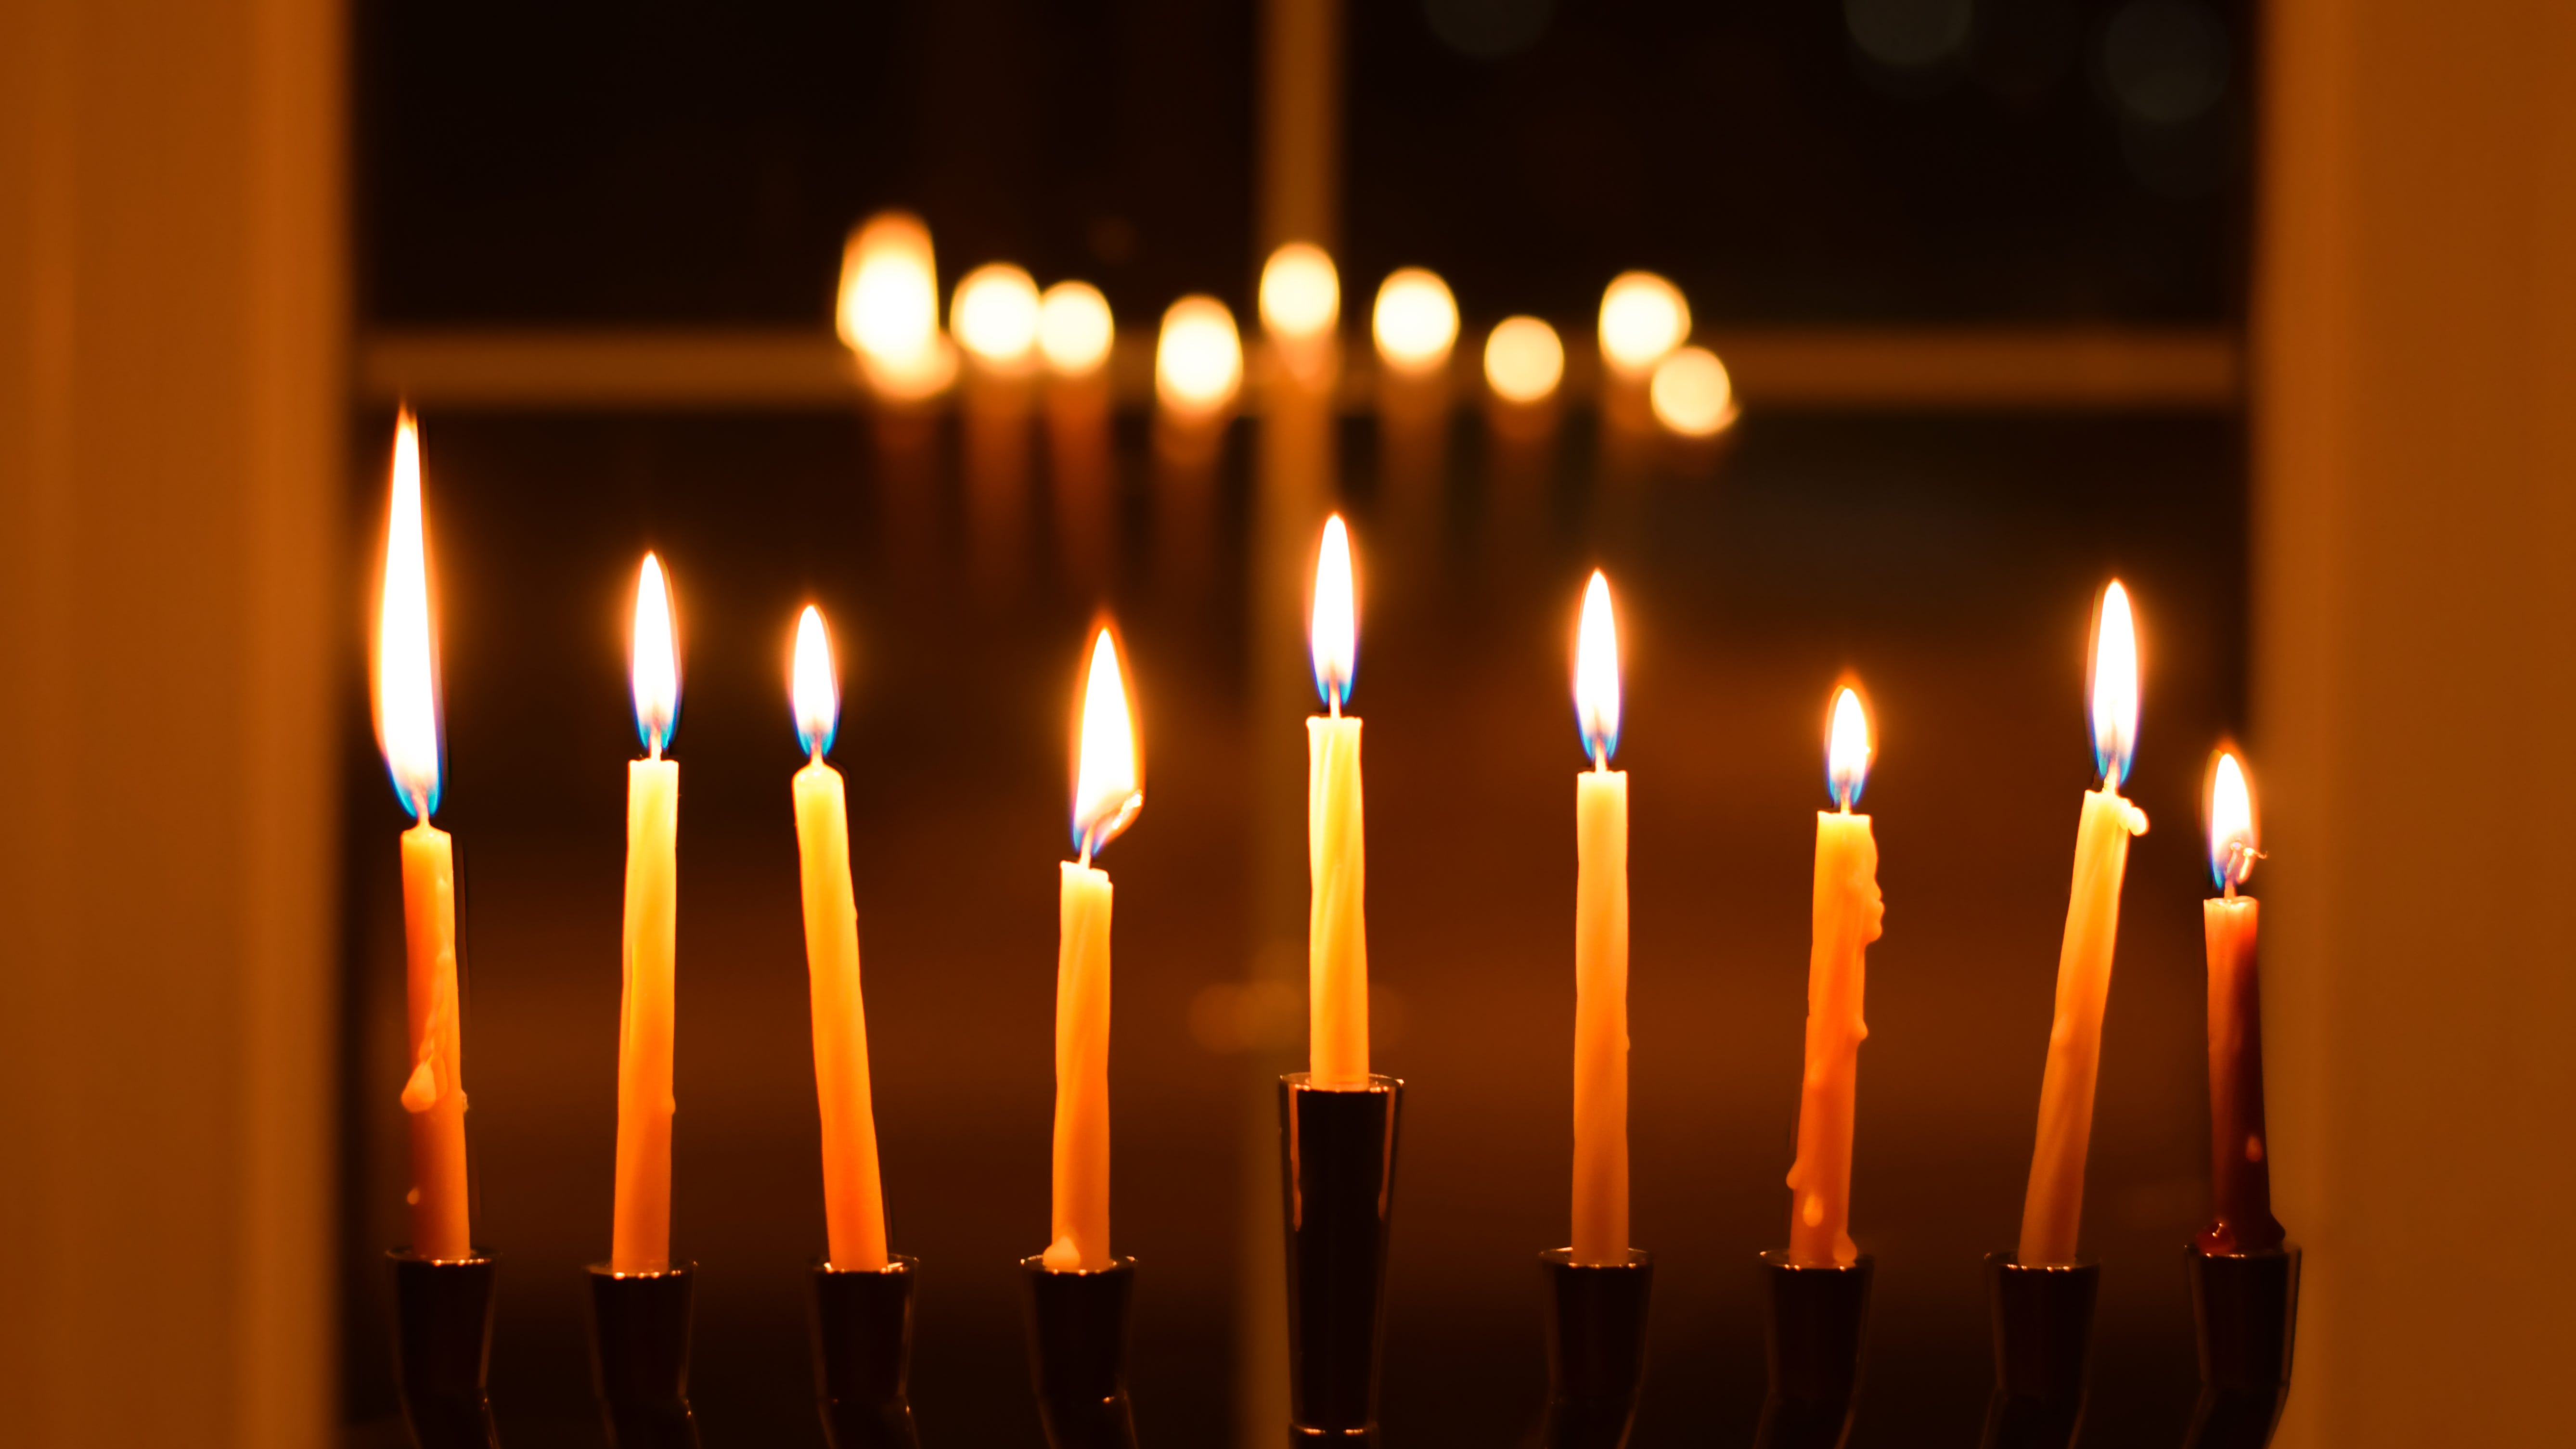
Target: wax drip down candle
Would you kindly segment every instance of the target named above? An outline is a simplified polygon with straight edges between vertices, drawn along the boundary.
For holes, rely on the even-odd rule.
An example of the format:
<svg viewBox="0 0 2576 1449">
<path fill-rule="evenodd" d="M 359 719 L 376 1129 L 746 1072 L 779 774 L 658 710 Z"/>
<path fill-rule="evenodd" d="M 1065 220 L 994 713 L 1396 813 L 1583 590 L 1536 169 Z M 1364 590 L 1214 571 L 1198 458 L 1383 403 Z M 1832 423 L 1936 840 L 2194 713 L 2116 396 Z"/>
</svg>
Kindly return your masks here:
<svg viewBox="0 0 2576 1449">
<path fill-rule="evenodd" d="M 2208 1037 L 2211 1111 L 2213 1221 L 2196 1239 L 2204 1254 L 2246 1253 L 2280 1247 L 2286 1234 L 2271 1213 L 2268 1140 L 2266 1136 L 2257 951 L 2259 911 L 2257 900 L 2239 892 L 2260 856 L 2251 793 L 2242 767 L 2233 751 L 2221 751 L 2212 769 L 2209 820 L 2211 870 L 2220 894 L 2203 902 L 2208 979 Z"/>
<path fill-rule="evenodd" d="M 1356 590 L 1345 523 L 1337 514 L 1325 524 L 1316 565 L 1310 636 L 1316 684 L 1329 714 L 1309 718 L 1310 992 L 1310 1079 L 1314 1087 L 1333 1090 L 1364 1090 L 1370 1081 L 1361 720 L 1343 713 L 1356 671 Z"/>
<path fill-rule="evenodd" d="M 829 1263 L 837 1271 L 883 1271 L 889 1264 L 865 1020 L 844 781 L 826 759 L 836 733 L 840 701 L 828 633 L 818 609 L 808 605 L 798 621 L 791 666 L 791 695 L 799 740 L 809 758 L 793 779 L 793 796 L 821 1134 Z"/>
<path fill-rule="evenodd" d="M 2138 651 L 2130 602 L 2124 586 L 2116 580 L 2107 586 L 2098 610 L 2092 663 L 2091 716 L 2100 784 L 2083 802 L 2018 1260 L 2028 1268 L 2076 1263 L 2084 1179 L 2105 1009 L 2112 971 L 2120 895 L 2130 838 L 2148 830 L 2147 815 L 2118 793 L 2133 758 L 2139 707 Z"/>
<path fill-rule="evenodd" d="M 1042 1264 L 1050 1272 L 1099 1272 L 1115 1265 L 1110 1245 L 1110 1123 L 1107 1068 L 1111 1013 L 1111 879 L 1092 862 L 1097 853 L 1136 819 L 1143 802 L 1140 758 L 1121 658 L 1112 628 L 1097 629 L 1078 699 L 1072 820 L 1078 860 L 1062 863 L 1060 886 L 1060 936 L 1056 1018 L 1051 1237 Z"/>
<path fill-rule="evenodd" d="M 1577 775 L 1577 874 L 1572 1261 L 1579 1265 L 1622 1265 L 1629 1261 L 1628 1060 L 1627 980 L 1629 959 L 1628 796 L 1626 772 L 1608 769 L 1620 737 L 1621 705 L 1617 631 L 1606 577 L 1596 569 L 1588 582 L 1578 629 L 1574 687 L 1579 728 L 1592 768 Z"/>
<path fill-rule="evenodd" d="M 421 468 L 416 422 L 407 408 L 398 416 L 376 654 L 375 723 L 397 796 L 416 823 L 401 838 L 410 1070 L 400 1096 L 408 1120 L 412 1182 L 408 1196 L 415 1256 L 450 1261 L 472 1257 L 465 1124 L 467 1100 L 461 1081 L 461 1015 L 457 971 L 453 839 L 431 823 L 441 789 L 441 739 L 427 575 Z"/>
<path fill-rule="evenodd" d="M 1882 934 L 1884 904 L 1876 878 L 1877 854 L 1870 816 L 1853 811 L 1865 783 L 1872 749 L 1866 712 L 1855 688 L 1839 690 L 1828 724 L 1828 781 L 1838 809 L 1817 814 L 1808 1013 L 1795 1160 L 1787 1179 L 1792 1195 L 1789 1261 L 1802 1266 L 1850 1265 L 1859 1257 L 1848 1231 L 1858 1051 L 1868 1034 L 1863 1015 L 1866 947 Z"/>
<path fill-rule="evenodd" d="M 617 1274 L 659 1273 L 669 1268 L 671 1141 L 674 1094 L 677 762 L 664 758 L 679 708 L 678 646 L 668 589 L 658 558 L 648 552 L 639 571 L 632 644 L 632 689 L 638 732 L 648 756 L 630 763 L 618 1070 L 618 1107 L 611 1270 Z"/>
</svg>

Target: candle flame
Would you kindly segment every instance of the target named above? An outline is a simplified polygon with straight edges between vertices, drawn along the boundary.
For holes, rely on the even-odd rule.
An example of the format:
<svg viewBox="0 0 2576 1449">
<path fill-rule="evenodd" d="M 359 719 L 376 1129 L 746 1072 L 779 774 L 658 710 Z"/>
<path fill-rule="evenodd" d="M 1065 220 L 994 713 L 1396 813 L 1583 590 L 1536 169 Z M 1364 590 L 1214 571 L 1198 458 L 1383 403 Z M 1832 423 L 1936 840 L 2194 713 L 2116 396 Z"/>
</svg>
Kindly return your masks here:
<svg viewBox="0 0 2576 1449">
<path fill-rule="evenodd" d="M 634 615 L 631 658 L 632 694 L 639 736 L 651 756 L 658 758 L 670 741 L 678 713 L 680 687 L 676 633 L 666 580 L 658 558 L 648 551 L 641 566 Z"/>
<path fill-rule="evenodd" d="M 1574 694 L 1580 732 L 1587 755 L 1603 769 L 1618 746 L 1621 723 L 1621 696 L 1617 634 L 1611 595 L 1605 575 L 1596 568 L 1587 585 L 1579 627 L 1575 667 Z"/>
<path fill-rule="evenodd" d="M 1604 291 L 1599 317 L 1599 341 L 1603 359 L 1614 374 L 1630 378 L 1642 378 L 1688 337 L 1692 325 L 1688 305 L 1678 288 L 1663 276 L 1643 271 L 1629 271 L 1614 278 Z"/>
<path fill-rule="evenodd" d="M 1372 327 L 1377 349 L 1384 360 L 1397 371 L 1417 374 L 1435 371 L 1447 361 L 1456 340 L 1459 324 L 1458 312 L 1450 288 L 1436 273 L 1415 266 L 1391 272 L 1380 287 L 1373 310 Z"/>
<path fill-rule="evenodd" d="M 1721 360 L 1706 348 L 1691 346 L 1675 350 L 1655 366 L 1649 386 L 1649 403 L 1655 418 L 1674 433 L 1691 438 L 1710 438 L 1730 427 L 1740 412 L 1733 401 L 1731 376 Z"/>
<path fill-rule="evenodd" d="M 1025 367 L 1037 347 L 1042 303 L 1037 287 L 1027 270 L 1005 263 L 993 263 L 972 270 L 958 284 L 951 305 L 951 331 L 967 352 L 985 364 L 1006 369 Z"/>
<path fill-rule="evenodd" d="M 1114 339 L 1114 321 L 1110 305 L 1097 287 L 1081 281 L 1061 281 L 1047 288 L 1040 299 L 1037 343 L 1049 369 L 1061 376 L 1082 376 L 1097 370 L 1108 358 Z"/>
<path fill-rule="evenodd" d="M 1356 672 L 1356 620 L 1355 585 L 1345 523 L 1337 514 L 1328 519 L 1323 531 L 1315 569 L 1310 622 L 1310 651 L 1318 692 L 1324 703 L 1337 715 L 1347 703 Z"/>
<path fill-rule="evenodd" d="M 858 353 L 871 383 L 890 396 L 915 400 L 944 389 L 953 376 L 956 358 L 939 331 L 935 261 L 927 225 L 910 213 L 892 211 L 877 214 L 852 232 L 846 244 L 836 312 L 837 330 L 843 342 Z"/>
<path fill-rule="evenodd" d="M 1140 811 L 1143 800 L 1138 750 L 1119 648 L 1112 627 L 1102 626 L 1096 634 L 1086 672 L 1079 723 L 1072 825 L 1075 843 L 1085 862 L 1126 828 Z"/>
<path fill-rule="evenodd" d="M 1840 808 L 1848 812 L 1857 804 L 1864 788 L 1873 749 L 1865 707 L 1856 689 L 1846 686 L 1839 690 L 1831 716 L 1827 756 L 1829 787 Z"/>
<path fill-rule="evenodd" d="M 416 819 L 426 821 L 437 806 L 441 789 L 440 728 L 425 562 L 425 530 L 416 421 L 407 408 L 398 415 L 376 655 L 376 722 L 380 745 L 398 797 Z"/>
<path fill-rule="evenodd" d="M 1534 317 L 1505 317 L 1485 339 L 1485 382 L 1503 402 L 1522 403 L 1544 402 L 1565 376 L 1565 344 L 1557 338 L 1556 329 Z"/>
<path fill-rule="evenodd" d="M 1325 250 L 1308 242 L 1288 242 L 1274 251 L 1264 265 L 1259 288 L 1259 313 L 1266 331 L 1290 340 L 1309 340 L 1327 335 L 1337 326 L 1340 297 L 1337 268 Z"/>
<path fill-rule="evenodd" d="M 2210 863 L 2214 881 L 2221 889 L 2230 891 L 2246 882 L 2256 861 L 2260 858 L 2257 830 L 2248 780 L 2234 752 L 2221 751 L 2213 769 L 2210 803 Z"/>
<path fill-rule="evenodd" d="M 2101 600 L 2093 653 L 2090 710 L 2098 772 L 2106 787 L 2115 790 L 2124 781 L 2132 763 L 2139 716 L 2139 663 L 2133 616 L 2127 590 L 2116 579 L 2109 584 Z"/>
<path fill-rule="evenodd" d="M 1165 406 L 1179 412 L 1203 415 L 1220 410 L 1233 400 L 1242 380 L 1243 361 L 1239 334 L 1231 312 L 1216 298 L 1197 294 L 1174 301 L 1164 315 L 1156 353 L 1157 396 Z"/>
<path fill-rule="evenodd" d="M 794 641 L 791 680 L 791 697 L 799 741 L 810 757 L 819 760 L 830 751 L 837 731 L 840 698 L 827 629 L 817 607 L 807 605 L 800 616 Z"/>
</svg>

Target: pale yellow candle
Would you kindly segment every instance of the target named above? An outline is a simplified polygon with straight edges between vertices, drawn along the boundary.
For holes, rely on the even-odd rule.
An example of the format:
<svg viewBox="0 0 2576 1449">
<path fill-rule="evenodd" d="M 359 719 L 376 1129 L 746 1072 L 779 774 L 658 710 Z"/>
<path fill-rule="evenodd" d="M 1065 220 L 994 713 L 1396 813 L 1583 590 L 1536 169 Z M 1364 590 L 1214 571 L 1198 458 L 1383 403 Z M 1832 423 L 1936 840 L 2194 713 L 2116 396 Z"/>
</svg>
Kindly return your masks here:
<svg viewBox="0 0 2576 1449">
<path fill-rule="evenodd" d="M 2134 625 L 2125 589 L 2115 580 L 2103 597 L 2095 642 L 2092 688 L 2092 719 L 2102 786 L 2086 795 L 2081 816 L 2034 1150 L 2018 1253 L 2019 1262 L 2034 1267 L 2076 1263 L 2082 1199 L 2103 1021 L 2112 971 L 2120 892 L 2130 838 L 2147 830 L 2147 816 L 2117 792 L 2133 756 L 2139 697 Z"/>
<path fill-rule="evenodd" d="M 836 731 L 839 702 L 828 637 L 819 611 L 808 605 L 800 618 L 794 649 L 791 691 L 800 739 L 810 760 L 794 777 L 793 792 L 820 1122 L 829 1265 L 840 1271 L 881 1271 L 888 1262 L 878 1148 L 875 1130 L 843 779 L 825 760 Z"/>
<path fill-rule="evenodd" d="M 638 725 L 649 756 L 630 763 L 619 1051 L 618 1106 L 611 1269 L 619 1273 L 661 1272 L 669 1268 L 670 1171 L 675 1003 L 677 765 L 662 757 L 675 722 L 678 703 L 677 650 L 666 585 L 657 558 L 646 555 L 639 580 L 633 647 L 633 689 Z"/>
<path fill-rule="evenodd" d="M 1838 694 L 1829 731 L 1828 774 L 1839 809 L 1818 814 L 1812 910 L 1810 981 L 1796 1158 L 1787 1180 L 1792 1193 L 1789 1260 L 1807 1266 L 1849 1265 L 1859 1256 L 1848 1231 L 1858 1049 L 1868 1034 L 1863 1016 L 1866 946 L 1882 934 L 1883 903 L 1876 879 L 1877 854 L 1869 815 L 1854 813 L 1871 753 L 1866 716 L 1856 691 L 1847 687 Z"/>
<path fill-rule="evenodd" d="M 1366 1088 L 1370 1081 L 1364 837 L 1360 720 L 1342 715 L 1356 667 L 1356 603 L 1346 526 L 1336 514 L 1325 526 L 1317 565 L 1310 638 L 1317 684 L 1330 713 L 1309 719 L 1310 1009 L 1310 1081 L 1315 1087 L 1339 1090 Z"/>
<path fill-rule="evenodd" d="M 409 1123 L 411 1251 L 423 1257 L 453 1260 L 472 1256 L 464 1118 L 468 1103 L 461 1082 L 461 1026 L 457 980 L 454 869 L 451 837 L 430 823 L 440 790 L 439 729 L 427 592 L 425 533 L 416 424 L 406 409 L 398 420 L 379 627 L 375 710 L 380 742 L 399 797 L 418 822 L 400 837 L 407 954 L 408 1072 L 401 1098 Z"/>
<path fill-rule="evenodd" d="M 1109 628 L 1096 634 L 1082 695 L 1073 817 L 1080 859 L 1062 864 L 1055 1054 L 1056 1094 L 1053 1137 L 1051 1240 L 1042 1262 L 1051 1271 L 1097 1271 L 1115 1264 L 1110 1243 L 1110 1124 L 1107 1070 L 1111 1013 L 1111 880 L 1091 862 L 1096 853 L 1135 819 L 1143 798 L 1133 722 L 1117 646 Z"/>
<path fill-rule="evenodd" d="M 1618 741 L 1621 710 L 1615 620 L 1606 578 L 1596 570 L 1587 588 L 1578 635 L 1575 688 L 1578 723 L 1594 768 L 1578 776 L 1577 813 L 1578 866 L 1571 1260 L 1580 1265 L 1624 1265 L 1629 1257 L 1629 1184 L 1627 1134 L 1628 1054 L 1627 992 L 1629 945 L 1627 776 L 1607 768 Z"/>
</svg>

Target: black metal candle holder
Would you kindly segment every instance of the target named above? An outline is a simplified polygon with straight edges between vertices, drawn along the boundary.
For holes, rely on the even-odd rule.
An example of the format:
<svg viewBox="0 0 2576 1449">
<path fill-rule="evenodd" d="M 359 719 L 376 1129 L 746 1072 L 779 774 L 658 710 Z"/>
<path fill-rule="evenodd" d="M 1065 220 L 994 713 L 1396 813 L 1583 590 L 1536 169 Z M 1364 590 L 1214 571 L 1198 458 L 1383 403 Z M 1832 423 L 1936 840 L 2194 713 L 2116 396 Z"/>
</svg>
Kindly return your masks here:
<svg viewBox="0 0 2576 1449">
<path fill-rule="evenodd" d="M 917 1260 L 897 1255 L 884 1270 L 837 1271 L 818 1261 L 808 1272 L 808 1300 L 818 1406 L 827 1441 L 833 1449 L 917 1449 L 918 1439 L 907 1391 L 912 1338 L 912 1309 Z"/>
<path fill-rule="evenodd" d="M 1051 1271 L 1040 1256 L 1020 1261 L 1027 1278 L 1032 1376 L 1050 1449 L 1135 1449 L 1136 1440 L 1126 1374 L 1132 1333 L 1133 1258 L 1122 1258 L 1106 1269 Z"/>
<path fill-rule="evenodd" d="M 1373 1075 L 1365 1087 L 1329 1090 L 1312 1085 L 1307 1073 L 1293 1073 L 1280 1078 L 1281 1168 L 1289 1298 L 1290 1401 L 1292 1441 L 1375 1444 L 1388 1250 L 1402 1086 L 1398 1079 Z"/>
<path fill-rule="evenodd" d="M 496 1260 L 486 1252 L 464 1259 L 431 1259 L 397 1249 L 387 1255 L 395 1278 L 396 1378 L 404 1417 L 416 1449 L 497 1449 L 499 1442 L 486 1387 L 495 1297 Z"/>
<path fill-rule="evenodd" d="M 1791 1262 L 1785 1250 L 1760 1254 L 1766 1316 L 1767 1392 L 1755 1442 L 1757 1449 L 1838 1449 L 1849 1435 L 1857 1404 L 1874 1267 L 1872 1257 L 1863 1255 L 1850 1265 L 1810 1265 Z"/>
<path fill-rule="evenodd" d="M 2264 1449 L 2270 1442 L 2289 1393 L 2302 1254 L 2292 1246 L 2235 1254 L 2210 1254 L 2195 1246 L 2187 1250 L 2202 1384 L 2185 1449 Z"/>
<path fill-rule="evenodd" d="M 1539 1255 L 1550 1294 L 1547 1340 L 1549 1395 L 1541 1433 L 1542 1449 L 1621 1449 L 1631 1433 L 1644 1376 L 1653 1266 L 1649 1252 L 1631 1249 L 1626 1264 L 1575 1264 L 1570 1249 L 1554 1249 Z"/>
<path fill-rule="evenodd" d="M 617 1273 L 604 1264 L 590 1268 L 594 1381 L 613 1449 L 699 1449 L 698 1430 L 687 1398 L 694 1264 L 657 1272 Z"/>
<path fill-rule="evenodd" d="M 2012 1253 L 1994 1253 L 1985 1260 L 1994 1336 L 1996 1379 L 1981 1442 L 1985 1449 L 2066 1449 L 2080 1426 L 2088 1383 L 2090 1341 L 2100 1279 L 2099 1264 L 2087 1261 L 2063 1266 L 2021 1265 Z"/>
</svg>

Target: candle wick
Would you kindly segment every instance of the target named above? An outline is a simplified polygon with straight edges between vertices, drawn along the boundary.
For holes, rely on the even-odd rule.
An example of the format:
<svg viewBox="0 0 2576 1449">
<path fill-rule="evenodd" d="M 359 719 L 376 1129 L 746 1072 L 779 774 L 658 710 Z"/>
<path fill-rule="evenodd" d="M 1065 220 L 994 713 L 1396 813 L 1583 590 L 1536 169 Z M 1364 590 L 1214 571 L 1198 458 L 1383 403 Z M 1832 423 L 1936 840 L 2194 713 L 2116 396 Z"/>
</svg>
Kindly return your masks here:
<svg viewBox="0 0 2576 1449">
<path fill-rule="evenodd" d="M 1596 773 L 1607 773 L 1607 752 L 1605 748 L 1596 743 L 1593 750 L 1593 757 L 1594 769 Z"/>
<path fill-rule="evenodd" d="M 1082 836 L 1078 864 L 1080 869 L 1089 869 L 1093 854 L 1096 831 L 1086 830 Z"/>
<path fill-rule="evenodd" d="M 414 791 L 412 798 L 416 823 L 424 825 L 429 823 L 431 814 L 427 792 L 423 790 Z"/>
<path fill-rule="evenodd" d="M 1336 684 L 1328 693 L 1329 717 L 1336 720 L 1341 718 L 1342 711 L 1341 688 Z"/>
</svg>

